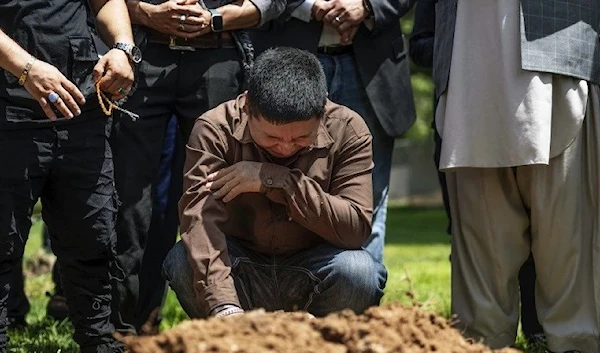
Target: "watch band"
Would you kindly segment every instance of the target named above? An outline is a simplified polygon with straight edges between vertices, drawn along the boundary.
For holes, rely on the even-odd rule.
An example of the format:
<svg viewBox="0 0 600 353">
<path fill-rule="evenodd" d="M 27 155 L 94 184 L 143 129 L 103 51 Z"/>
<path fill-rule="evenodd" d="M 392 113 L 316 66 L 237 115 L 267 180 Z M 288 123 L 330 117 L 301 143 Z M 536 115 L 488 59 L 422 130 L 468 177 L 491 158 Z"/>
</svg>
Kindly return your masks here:
<svg viewBox="0 0 600 353">
<path fill-rule="evenodd" d="M 140 62 L 141 60 L 141 53 L 139 49 L 133 44 L 121 42 L 117 42 L 113 47 L 114 49 L 118 49 L 124 51 L 127 55 L 130 61 L 136 64 Z"/>
</svg>

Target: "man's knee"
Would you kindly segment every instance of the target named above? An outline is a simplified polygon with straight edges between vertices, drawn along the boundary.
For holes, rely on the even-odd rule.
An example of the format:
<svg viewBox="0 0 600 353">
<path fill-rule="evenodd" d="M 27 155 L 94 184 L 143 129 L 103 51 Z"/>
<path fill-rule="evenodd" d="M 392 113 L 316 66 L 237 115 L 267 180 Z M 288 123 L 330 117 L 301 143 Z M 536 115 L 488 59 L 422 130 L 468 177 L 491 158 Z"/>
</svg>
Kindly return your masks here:
<svg viewBox="0 0 600 353">
<path fill-rule="evenodd" d="M 192 318 L 202 318 L 208 316 L 204 308 L 197 302 L 195 290 L 192 270 L 187 257 L 187 251 L 182 241 L 179 241 L 168 253 L 163 263 L 162 270 L 163 277 L 175 293 L 184 311 Z"/>
<path fill-rule="evenodd" d="M 168 281 L 171 286 L 176 285 L 180 282 L 182 278 L 185 273 L 190 270 L 190 266 L 187 259 L 187 251 L 181 241 L 176 243 L 166 256 L 162 268 L 162 275 L 164 279 Z"/>
<path fill-rule="evenodd" d="M 338 288 L 341 294 L 345 296 L 350 309 L 360 312 L 370 306 L 378 305 L 380 300 L 383 295 L 383 291 L 387 278 L 387 272 L 383 265 L 374 260 L 372 256 L 365 250 L 347 250 L 341 252 L 334 258 L 330 275 L 332 282 L 332 286 Z"/>
</svg>

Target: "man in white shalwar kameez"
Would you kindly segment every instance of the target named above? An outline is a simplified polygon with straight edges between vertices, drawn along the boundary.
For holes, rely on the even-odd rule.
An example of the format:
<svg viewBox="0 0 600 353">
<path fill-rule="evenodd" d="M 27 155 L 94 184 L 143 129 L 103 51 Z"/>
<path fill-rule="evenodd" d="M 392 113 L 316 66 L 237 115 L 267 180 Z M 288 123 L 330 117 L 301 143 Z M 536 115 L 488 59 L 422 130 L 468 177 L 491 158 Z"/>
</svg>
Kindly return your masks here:
<svg viewBox="0 0 600 353">
<path fill-rule="evenodd" d="M 516 338 L 519 310 L 518 271 L 532 251 L 537 271 L 536 295 L 537 312 L 551 352 L 578 351 L 588 353 L 600 353 L 600 87 L 600 40 L 600 1 L 593 0 L 439 0 L 436 9 L 436 60 L 434 71 L 439 101 L 435 122 L 442 138 L 440 169 L 446 172 L 452 217 L 452 308 L 467 336 L 484 339 L 492 348 L 512 345 Z"/>
</svg>

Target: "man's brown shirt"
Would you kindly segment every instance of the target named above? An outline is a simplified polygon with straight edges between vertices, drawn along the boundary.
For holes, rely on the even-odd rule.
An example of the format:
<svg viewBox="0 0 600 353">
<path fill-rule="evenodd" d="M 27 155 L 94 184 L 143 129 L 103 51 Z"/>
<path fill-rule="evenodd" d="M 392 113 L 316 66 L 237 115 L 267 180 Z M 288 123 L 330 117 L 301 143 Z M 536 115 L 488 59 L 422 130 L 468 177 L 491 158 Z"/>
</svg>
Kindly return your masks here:
<svg viewBox="0 0 600 353">
<path fill-rule="evenodd" d="M 248 117 L 243 111 L 244 97 L 240 96 L 205 113 L 196 122 L 187 146 L 184 186 L 185 192 L 180 201 L 182 239 L 186 246 L 193 273 L 198 302 L 207 313 L 219 305 L 239 303 L 230 271 L 231 265 L 227 249 L 226 237 L 234 237 L 248 249 L 264 254 L 283 254 L 296 252 L 324 242 L 346 249 L 359 249 L 371 232 L 372 202 L 372 162 L 371 135 L 363 119 L 349 108 L 327 101 L 325 115 L 320 124 L 317 137 L 311 146 L 283 161 L 275 159 L 253 142 L 247 124 Z M 242 161 L 263 162 L 260 174 L 264 193 L 244 193 L 227 203 L 217 200 L 205 185 L 207 175 Z"/>
</svg>

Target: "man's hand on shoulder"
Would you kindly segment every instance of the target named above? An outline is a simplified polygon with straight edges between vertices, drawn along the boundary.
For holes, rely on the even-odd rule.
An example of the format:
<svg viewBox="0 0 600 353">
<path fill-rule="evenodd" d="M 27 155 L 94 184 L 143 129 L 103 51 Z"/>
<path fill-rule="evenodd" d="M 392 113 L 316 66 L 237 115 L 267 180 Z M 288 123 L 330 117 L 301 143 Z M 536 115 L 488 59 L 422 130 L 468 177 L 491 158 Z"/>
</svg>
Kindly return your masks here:
<svg viewBox="0 0 600 353">
<path fill-rule="evenodd" d="M 242 161 L 219 171 L 211 174 L 207 178 L 206 187 L 213 192 L 214 196 L 218 199 L 222 199 L 223 202 L 229 202 L 242 193 L 254 193 L 261 192 L 262 186 L 262 182 L 260 178 L 260 174 L 262 163 L 246 161 Z"/>
</svg>

